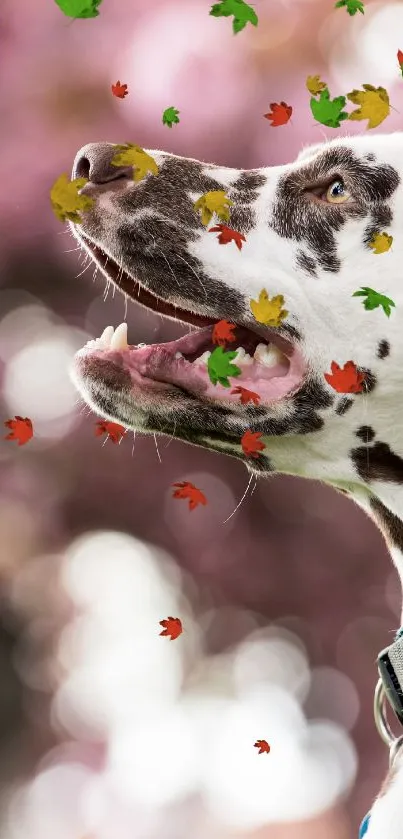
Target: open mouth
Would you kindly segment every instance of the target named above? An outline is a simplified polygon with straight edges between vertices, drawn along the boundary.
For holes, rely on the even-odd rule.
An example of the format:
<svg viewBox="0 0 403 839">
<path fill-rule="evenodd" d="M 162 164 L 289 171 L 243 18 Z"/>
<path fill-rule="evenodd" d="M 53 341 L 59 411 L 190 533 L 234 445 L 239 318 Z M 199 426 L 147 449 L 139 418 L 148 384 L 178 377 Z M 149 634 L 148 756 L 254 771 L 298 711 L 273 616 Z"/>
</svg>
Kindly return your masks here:
<svg viewBox="0 0 403 839">
<path fill-rule="evenodd" d="M 306 372 L 306 364 L 298 348 L 269 328 L 257 326 L 257 331 L 235 324 L 231 338 L 221 345 L 225 352 L 231 350 L 237 354 L 228 361 L 231 367 L 217 369 L 211 358 L 218 345 L 214 330 L 213 319 L 177 307 L 157 297 L 120 269 L 115 261 L 85 237 L 85 246 L 96 263 L 121 290 L 126 292 L 130 298 L 144 306 L 170 318 L 199 327 L 196 331 L 170 342 L 150 345 L 129 345 L 127 339 L 127 323 L 120 324 L 115 331 L 112 326 L 107 326 L 100 338 L 89 341 L 77 355 L 78 367 L 83 363 L 87 370 L 90 357 L 92 371 L 96 371 L 96 361 L 101 359 L 99 374 L 101 379 L 105 361 L 114 367 L 117 373 L 122 370 L 130 376 L 134 391 L 148 392 L 151 398 L 153 393 L 175 388 L 196 397 L 223 403 L 267 405 L 293 393 L 300 388 Z"/>
</svg>

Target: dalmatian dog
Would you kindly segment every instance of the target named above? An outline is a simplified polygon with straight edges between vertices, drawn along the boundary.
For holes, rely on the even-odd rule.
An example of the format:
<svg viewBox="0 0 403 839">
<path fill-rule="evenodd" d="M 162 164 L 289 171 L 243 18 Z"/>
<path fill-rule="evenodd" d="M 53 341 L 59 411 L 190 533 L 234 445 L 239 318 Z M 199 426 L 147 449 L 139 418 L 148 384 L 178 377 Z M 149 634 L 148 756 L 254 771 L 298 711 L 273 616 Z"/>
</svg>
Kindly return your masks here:
<svg viewBox="0 0 403 839">
<path fill-rule="evenodd" d="M 383 533 L 402 580 L 403 576 L 403 235 L 403 132 L 377 136 L 370 133 L 306 147 L 292 164 L 251 170 L 239 170 L 205 163 L 154 150 L 149 151 L 159 170 L 135 182 L 132 167 L 112 165 L 117 147 L 109 143 L 92 143 L 78 150 L 71 176 L 89 179 L 81 192 L 95 199 L 78 224 L 71 224 L 73 233 L 103 275 L 137 303 L 190 326 L 188 334 L 172 342 L 144 346 L 128 344 L 126 324 L 106 328 L 101 338 L 90 342 L 76 354 L 71 375 L 81 395 L 98 415 L 144 433 L 161 433 L 242 459 L 255 476 L 285 473 L 321 480 L 346 493 L 371 516 Z M 403 839 L 403 765 L 397 760 L 373 808 L 366 839 Z M 233 342 L 224 348 L 238 352 L 233 361 L 242 372 L 227 385 L 210 381 L 207 359 L 214 350 L 213 327 L 222 319 L 235 325 Z M 220 219 L 204 224 L 193 204 L 209 191 L 223 191 L 231 202 L 228 226 L 244 235 L 241 250 L 234 241 L 219 243 L 218 233 L 209 231 Z M 273 327 L 256 320 L 250 305 L 264 288 L 271 297 L 283 295 L 283 315 Z M 353 293 L 367 287 L 392 299 L 395 305 L 387 316 L 383 306 L 365 307 L 366 298 Z M 257 432 L 264 447 L 247 454 L 240 441 L 246 431 Z M 377 254 L 371 244 L 378 233 L 394 237 L 389 249 Z M 239 386 L 260 396 L 254 401 L 241 401 Z M 354 371 L 348 382 L 340 371 Z"/>
</svg>

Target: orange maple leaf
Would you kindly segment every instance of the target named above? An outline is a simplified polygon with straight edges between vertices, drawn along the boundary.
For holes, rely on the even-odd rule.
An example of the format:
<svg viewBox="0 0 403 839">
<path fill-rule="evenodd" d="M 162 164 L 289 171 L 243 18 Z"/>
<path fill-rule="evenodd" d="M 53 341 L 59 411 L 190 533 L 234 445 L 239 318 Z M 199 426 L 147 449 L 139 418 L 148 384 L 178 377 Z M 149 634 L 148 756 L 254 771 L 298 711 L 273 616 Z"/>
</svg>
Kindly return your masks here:
<svg viewBox="0 0 403 839">
<path fill-rule="evenodd" d="M 254 746 L 258 748 L 259 750 L 258 754 L 261 754 L 265 752 L 268 753 L 270 752 L 270 747 L 267 741 L 265 740 L 257 740 Z"/>
<path fill-rule="evenodd" d="M 342 368 L 333 360 L 331 364 L 331 374 L 323 374 L 326 380 L 334 390 L 340 393 L 360 393 L 363 389 L 363 383 L 367 374 L 358 372 L 357 368 L 354 362 L 350 360 Z"/>
<path fill-rule="evenodd" d="M 111 441 L 115 444 L 119 442 L 127 431 L 125 427 L 117 423 L 110 421 L 105 420 L 101 420 L 96 423 L 95 435 L 100 436 L 106 433 Z"/>
<path fill-rule="evenodd" d="M 173 494 L 173 498 L 185 499 L 189 499 L 189 510 L 195 509 L 199 504 L 206 505 L 207 501 L 206 497 L 201 490 L 195 487 L 192 483 L 186 481 L 172 484 L 173 487 L 178 487 Z"/>
<path fill-rule="evenodd" d="M 236 324 L 231 323 L 224 319 L 216 323 L 214 326 L 212 334 L 212 339 L 213 343 L 217 344 L 223 347 L 227 341 L 229 343 L 235 342 L 236 338 L 233 334 L 233 330 L 236 328 Z"/>
<path fill-rule="evenodd" d="M 402 65 L 403 63 L 403 52 L 399 49 L 397 53 L 397 57 L 399 65 Z"/>
<path fill-rule="evenodd" d="M 233 394 L 240 395 L 240 400 L 241 404 L 247 404 L 252 401 L 256 405 L 258 405 L 260 401 L 260 397 L 257 393 L 240 386 L 235 387 L 230 393 Z"/>
<path fill-rule="evenodd" d="M 176 639 L 183 631 L 182 624 L 180 619 L 170 616 L 166 619 L 162 620 L 158 623 L 162 626 L 166 628 L 158 634 L 161 636 L 171 636 L 170 640 Z"/>
<path fill-rule="evenodd" d="M 111 88 L 113 95 L 117 97 L 123 99 L 127 94 L 128 96 L 128 88 L 127 84 L 121 84 L 119 80 L 116 83 L 111 85 Z"/>
<path fill-rule="evenodd" d="M 253 432 L 248 429 L 244 434 L 241 439 L 241 443 L 244 454 L 254 457 L 258 457 L 258 452 L 263 450 L 267 447 L 258 439 L 262 436 L 262 432 Z"/>
<path fill-rule="evenodd" d="M 283 101 L 279 103 L 271 103 L 270 105 L 271 111 L 264 115 L 264 117 L 271 121 L 272 127 L 277 127 L 284 124 L 288 123 L 291 116 L 293 110 L 292 106 L 288 105 Z"/>
<path fill-rule="evenodd" d="M 31 419 L 27 417 L 24 418 L 16 414 L 15 419 L 11 419 L 4 422 L 5 426 L 11 429 L 11 432 L 4 438 L 7 440 L 18 440 L 18 445 L 25 445 L 33 436 L 33 427 Z"/>
<path fill-rule="evenodd" d="M 245 236 L 241 233 L 233 229 L 222 223 L 220 223 L 209 229 L 208 233 L 209 232 L 219 232 L 218 241 L 221 244 L 226 244 L 234 240 L 239 250 L 243 249 L 242 248 L 242 242 L 246 240 Z"/>
</svg>

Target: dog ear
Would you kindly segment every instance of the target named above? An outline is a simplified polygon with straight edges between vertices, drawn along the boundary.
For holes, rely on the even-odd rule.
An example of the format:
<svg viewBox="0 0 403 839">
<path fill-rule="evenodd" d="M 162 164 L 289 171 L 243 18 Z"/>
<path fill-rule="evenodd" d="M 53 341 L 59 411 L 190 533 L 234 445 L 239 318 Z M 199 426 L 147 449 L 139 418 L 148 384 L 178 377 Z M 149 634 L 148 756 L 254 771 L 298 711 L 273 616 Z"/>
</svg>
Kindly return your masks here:
<svg viewBox="0 0 403 839">
<path fill-rule="evenodd" d="M 324 146 L 324 142 L 321 143 L 313 144 L 305 146 L 299 153 L 296 159 L 298 162 L 314 155 Z"/>
</svg>

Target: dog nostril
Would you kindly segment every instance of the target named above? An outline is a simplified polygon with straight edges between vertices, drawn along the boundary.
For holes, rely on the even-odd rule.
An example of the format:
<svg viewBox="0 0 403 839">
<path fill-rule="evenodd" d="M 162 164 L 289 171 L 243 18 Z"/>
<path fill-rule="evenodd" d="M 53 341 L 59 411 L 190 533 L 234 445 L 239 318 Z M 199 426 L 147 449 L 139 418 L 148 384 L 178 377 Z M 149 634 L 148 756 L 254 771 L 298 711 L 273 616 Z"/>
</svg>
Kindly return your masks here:
<svg viewBox="0 0 403 839">
<path fill-rule="evenodd" d="M 89 180 L 90 178 L 90 161 L 84 156 L 77 161 L 75 168 L 75 177 L 83 177 Z"/>
<path fill-rule="evenodd" d="M 74 163 L 73 172 L 74 178 L 81 177 L 87 178 L 92 184 L 102 184 L 119 179 L 133 179 L 133 168 L 130 166 L 116 166 L 111 163 L 117 151 L 116 145 L 110 144 L 94 143 L 83 147 L 78 154 Z"/>
</svg>

